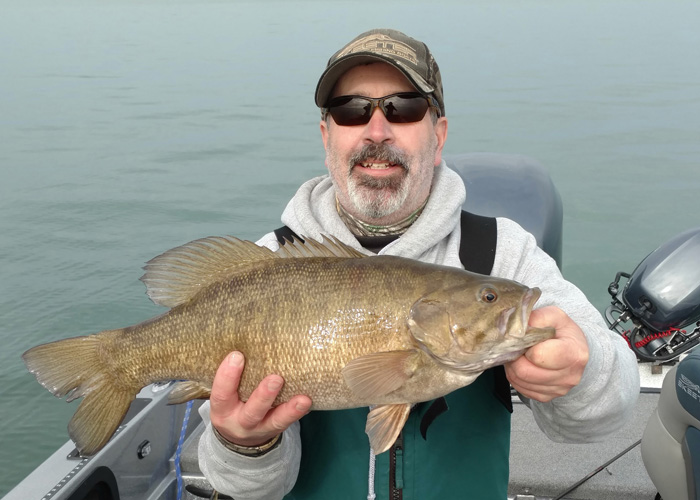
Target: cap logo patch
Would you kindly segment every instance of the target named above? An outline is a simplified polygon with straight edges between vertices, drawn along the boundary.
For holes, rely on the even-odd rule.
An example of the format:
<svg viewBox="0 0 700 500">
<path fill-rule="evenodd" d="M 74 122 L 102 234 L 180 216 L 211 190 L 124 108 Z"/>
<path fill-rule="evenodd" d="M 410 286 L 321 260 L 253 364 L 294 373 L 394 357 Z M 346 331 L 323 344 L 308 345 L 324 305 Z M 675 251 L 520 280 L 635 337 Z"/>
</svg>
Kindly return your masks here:
<svg viewBox="0 0 700 500">
<path fill-rule="evenodd" d="M 384 34 L 371 34 L 357 40 L 349 45 L 340 53 L 336 55 L 336 59 L 340 58 L 346 55 L 358 52 L 368 52 L 380 54 L 402 59 L 414 65 L 417 65 L 417 56 L 415 50 L 405 43 L 396 40 Z"/>
</svg>

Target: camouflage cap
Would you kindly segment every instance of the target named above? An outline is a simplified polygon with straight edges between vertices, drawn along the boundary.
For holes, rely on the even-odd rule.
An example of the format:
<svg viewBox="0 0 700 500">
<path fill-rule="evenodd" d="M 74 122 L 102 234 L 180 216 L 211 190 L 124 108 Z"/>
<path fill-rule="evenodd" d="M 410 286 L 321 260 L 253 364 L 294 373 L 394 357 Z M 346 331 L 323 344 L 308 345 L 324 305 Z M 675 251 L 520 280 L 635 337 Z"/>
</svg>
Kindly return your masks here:
<svg viewBox="0 0 700 500">
<path fill-rule="evenodd" d="M 427 46 L 423 43 L 393 29 L 374 29 L 361 34 L 334 54 L 329 60 L 326 69 L 320 77 L 315 94 L 316 105 L 321 108 L 325 106 L 338 79 L 353 66 L 379 61 L 386 62 L 401 71 L 420 93 L 426 96 L 432 95 L 436 99 L 443 117 L 445 113 L 442 82 L 438 66 Z"/>
</svg>

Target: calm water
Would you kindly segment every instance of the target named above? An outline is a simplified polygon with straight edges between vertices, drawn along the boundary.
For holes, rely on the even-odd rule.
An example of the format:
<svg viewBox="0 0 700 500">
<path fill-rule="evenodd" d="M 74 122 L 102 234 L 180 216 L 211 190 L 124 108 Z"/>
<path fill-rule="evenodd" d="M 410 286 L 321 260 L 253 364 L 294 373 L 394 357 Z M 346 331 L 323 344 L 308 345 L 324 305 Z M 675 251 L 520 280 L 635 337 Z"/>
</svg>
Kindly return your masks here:
<svg viewBox="0 0 700 500">
<path fill-rule="evenodd" d="M 549 167 L 565 204 L 564 272 L 601 309 L 608 303 L 606 288 L 617 270 L 631 271 L 638 261 L 671 235 L 700 224 L 700 71 L 698 64 L 700 3 L 693 1 L 562 1 L 388 2 L 357 1 L 257 2 L 136 1 L 50 2 L 0 0 L 0 339 L 0 496 L 67 439 L 66 425 L 76 406 L 54 399 L 25 371 L 19 355 L 36 343 L 133 324 L 162 311 L 149 302 L 138 279 L 144 262 L 165 250 L 198 237 L 217 234 L 254 238 L 277 226 L 281 210 L 302 180 L 325 172 L 312 91 L 329 55 L 359 32 L 378 26 L 395 27 L 428 42 L 442 68 L 450 130 L 446 152 L 489 151 L 529 154 Z"/>
</svg>

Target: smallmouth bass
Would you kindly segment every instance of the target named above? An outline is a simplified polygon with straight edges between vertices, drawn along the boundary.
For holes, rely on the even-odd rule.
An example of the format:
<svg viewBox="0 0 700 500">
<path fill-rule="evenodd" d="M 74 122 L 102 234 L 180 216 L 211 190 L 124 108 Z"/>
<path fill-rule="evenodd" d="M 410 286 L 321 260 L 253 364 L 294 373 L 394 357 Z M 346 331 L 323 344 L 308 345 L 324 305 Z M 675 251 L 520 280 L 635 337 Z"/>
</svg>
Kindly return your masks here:
<svg viewBox="0 0 700 500">
<path fill-rule="evenodd" d="M 151 300 L 170 309 L 167 313 L 132 326 L 38 345 L 22 355 L 28 369 L 47 390 L 70 401 L 83 398 L 67 429 L 82 454 L 91 455 L 103 448 L 117 428 L 140 389 L 156 381 L 180 380 L 169 395 L 171 404 L 209 396 L 216 369 L 227 354 L 235 349 L 243 352 L 247 359 L 239 389 L 240 399 L 246 400 L 263 377 L 274 372 L 286 380 L 276 404 L 296 394 L 307 394 L 313 402 L 312 411 L 372 406 L 365 429 L 375 454 L 388 450 L 398 436 L 414 403 L 431 400 L 471 383 L 485 369 L 513 360 L 531 346 L 554 336 L 554 329 L 528 327 L 528 317 L 541 292 L 512 281 L 394 256 L 374 256 L 369 258 L 333 238 L 290 242 L 275 251 L 232 237 L 208 237 L 174 248 L 148 262 L 142 279 Z"/>
</svg>

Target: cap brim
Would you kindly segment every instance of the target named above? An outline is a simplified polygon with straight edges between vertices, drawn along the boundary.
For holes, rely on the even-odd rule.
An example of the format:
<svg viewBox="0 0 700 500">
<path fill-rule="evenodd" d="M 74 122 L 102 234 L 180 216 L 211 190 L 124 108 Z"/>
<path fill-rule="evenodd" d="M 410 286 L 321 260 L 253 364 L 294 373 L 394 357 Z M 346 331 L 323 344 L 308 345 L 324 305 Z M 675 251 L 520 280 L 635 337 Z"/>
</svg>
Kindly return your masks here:
<svg viewBox="0 0 700 500">
<path fill-rule="evenodd" d="M 327 67 L 318 82 L 315 94 L 315 101 L 317 106 L 323 108 L 329 99 L 338 79 L 346 72 L 353 67 L 362 64 L 366 64 L 374 62 L 384 62 L 396 68 L 404 74 L 404 75 L 418 91 L 425 95 L 429 94 L 435 90 L 423 78 L 410 68 L 403 65 L 394 59 L 377 54 L 363 53 L 356 53 L 344 57 Z"/>
</svg>

